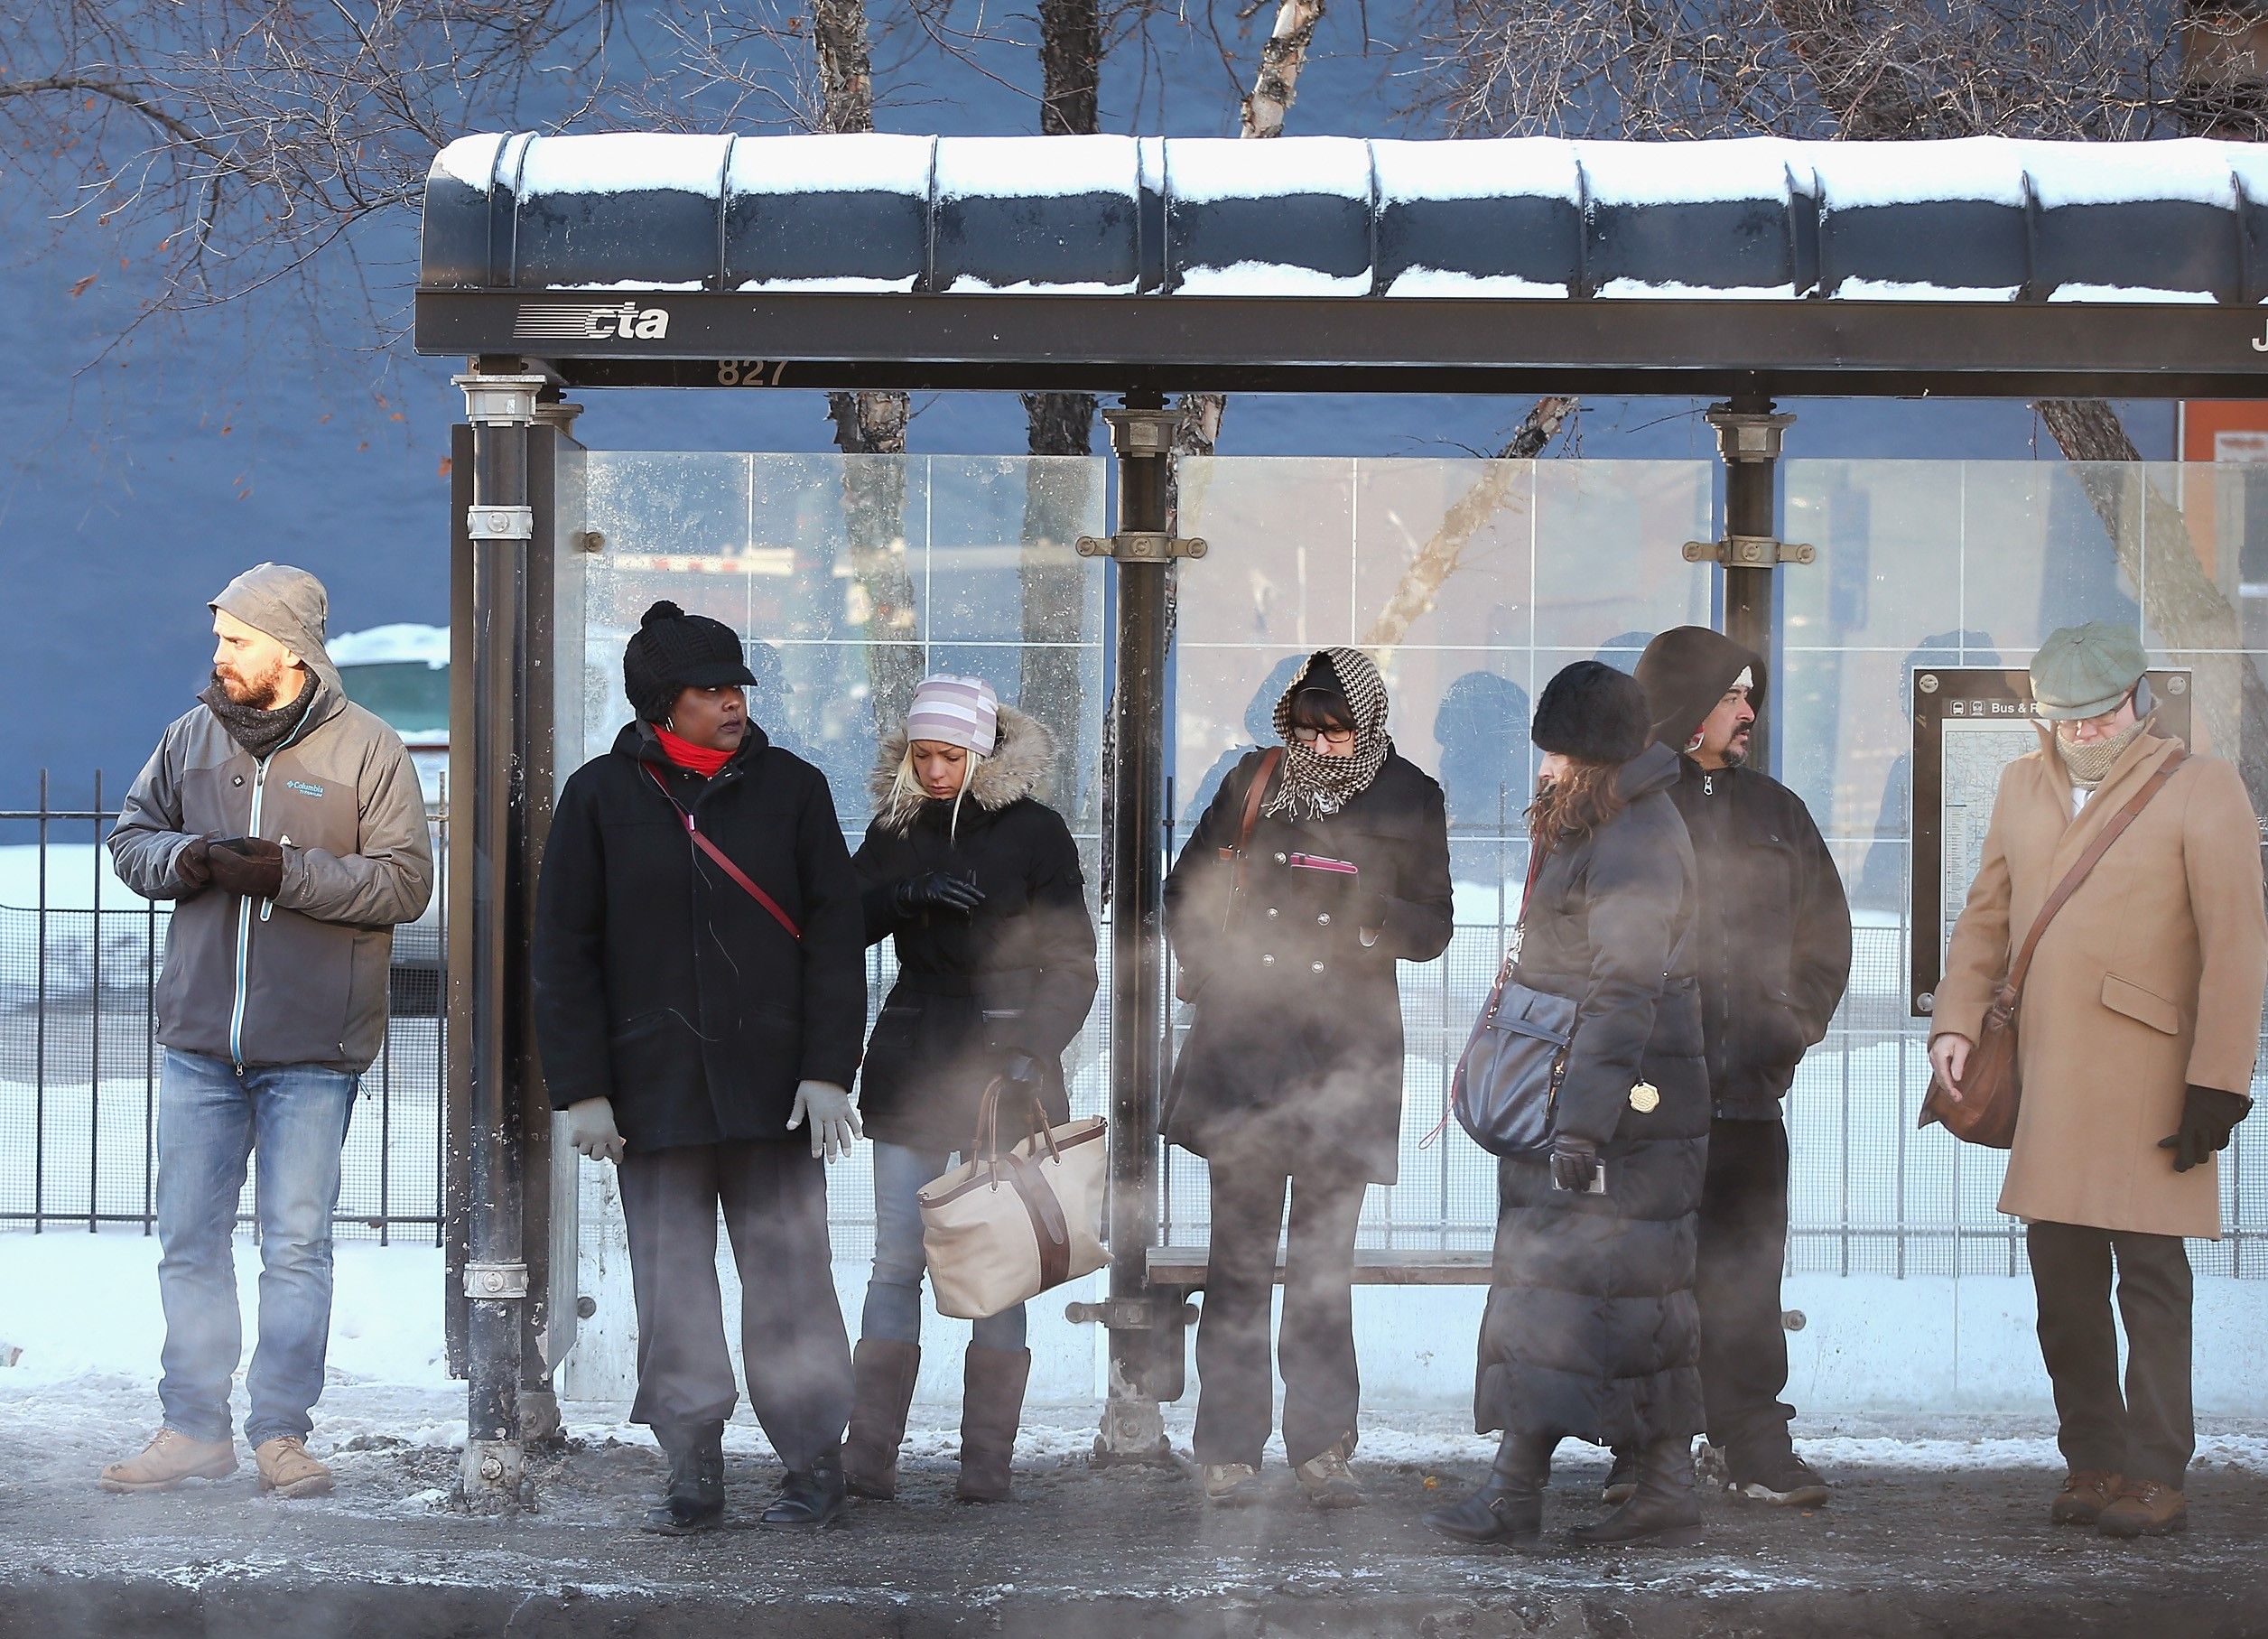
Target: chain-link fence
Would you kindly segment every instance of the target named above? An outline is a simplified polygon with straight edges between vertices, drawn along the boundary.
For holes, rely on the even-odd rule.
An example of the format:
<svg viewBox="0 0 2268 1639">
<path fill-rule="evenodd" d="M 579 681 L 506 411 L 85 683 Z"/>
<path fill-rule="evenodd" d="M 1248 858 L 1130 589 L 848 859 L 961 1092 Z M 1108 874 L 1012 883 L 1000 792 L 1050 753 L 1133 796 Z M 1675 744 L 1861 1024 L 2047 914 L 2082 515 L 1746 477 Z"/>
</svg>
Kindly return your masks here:
<svg viewBox="0 0 2268 1639">
<path fill-rule="evenodd" d="M 167 906 L 135 896 L 112 872 L 102 843 L 117 819 L 98 772 L 89 806 L 54 806 L 42 771 L 36 806 L 0 811 L 0 1227 L 87 1232 L 115 1225 L 153 1229 L 160 1077 L 164 1049 L 155 1039 L 155 992 L 171 916 Z M 364 1076 L 347 1141 L 334 1234 L 345 1238 L 440 1240 L 445 1012 L 443 897 L 438 888 L 425 918 L 395 930 L 390 980 L 392 1019 L 382 1054 Z M 438 863 L 445 873 L 448 830 L 445 801 L 430 811 Z M 248 1180 L 239 1205 L 239 1225 L 254 1223 L 255 1189 Z"/>
</svg>

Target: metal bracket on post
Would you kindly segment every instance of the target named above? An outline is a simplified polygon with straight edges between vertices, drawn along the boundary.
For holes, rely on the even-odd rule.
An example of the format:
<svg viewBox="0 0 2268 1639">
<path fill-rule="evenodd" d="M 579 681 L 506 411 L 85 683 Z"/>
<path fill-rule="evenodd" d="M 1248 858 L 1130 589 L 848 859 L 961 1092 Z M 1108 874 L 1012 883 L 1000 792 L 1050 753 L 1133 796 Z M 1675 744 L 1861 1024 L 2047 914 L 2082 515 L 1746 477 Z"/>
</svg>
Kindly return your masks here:
<svg viewBox="0 0 2268 1639">
<path fill-rule="evenodd" d="M 1182 538 L 1164 531 L 1124 530 L 1108 537 L 1079 536 L 1075 551 L 1083 557 L 1110 557 L 1122 563 L 1163 563 L 1180 559 L 1202 559 L 1210 548 L 1203 538 Z"/>
<path fill-rule="evenodd" d="M 529 1270 L 525 1262 L 497 1263 L 469 1262 L 464 1269 L 464 1287 L 467 1297 L 478 1300 L 525 1299 L 529 1293 Z"/>
<path fill-rule="evenodd" d="M 1816 548 L 1811 545 L 1780 541 L 1774 537 L 1732 535 L 1716 541 L 1687 541 L 1682 553 L 1687 563 L 1714 563 L 1729 567 L 1771 569 L 1781 563 L 1810 564 L 1816 560 Z"/>
<path fill-rule="evenodd" d="M 534 535 L 534 513 L 532 508 L 525 506 L 509 507 L 477 505 L 468 509 L 468 534 L 474 539 L 530 541 Z"/>
</svg>

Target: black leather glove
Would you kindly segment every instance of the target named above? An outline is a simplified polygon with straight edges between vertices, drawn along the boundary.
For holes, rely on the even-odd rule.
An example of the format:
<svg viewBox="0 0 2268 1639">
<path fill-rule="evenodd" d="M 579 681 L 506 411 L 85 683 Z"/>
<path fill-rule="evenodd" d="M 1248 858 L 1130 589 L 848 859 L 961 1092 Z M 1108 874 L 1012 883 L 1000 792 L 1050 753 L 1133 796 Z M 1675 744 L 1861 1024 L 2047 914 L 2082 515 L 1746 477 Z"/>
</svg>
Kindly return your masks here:
<svg viewBox="0 0 2268 1639">
<path fill-rule="evenodd" d="M 2159 1141 L 2158 1148 L 2175 1151 L 2174 1171 L 2183 1173 L 2203 1163 L 2211 1155 L 2227 1147 L 2234 1127 L 2250 1113 L 2253 1102 L 2247 1097 L 2218 1089 L 2190 1085 L 2187 1089 L 2179 1131 Z"/>
<path fill-rule="evenodd" d="M 273 899 L 280 890 L 284 856 L 280 844 L 263 838 L 235 838 L 212 842 L 206 855 L 214 882 L 227 891 L 252 899 Z"/>
<path fill-rule="evenodd" d="M 193 838 L 174 855 L 172 867 L 172 873 L 181 888 L 181 899 L 190 898 L 211 884 L 213 874 L 209 860 L 210 840 L 202 836 Z"/>
<path fill-rule="evenodd" d="M 1554 1137 L 1550 1155 L 1550 1169 L 1555 1187 L 1570 1192 L 1584 1193 L 1590 1190 L 1598 1169 L 1596 1143 L 1590 1140 L 1562 1134 Z"/>
<path fill-rule="evenodd" d="M 897 884 L 893 890 L 892 905 L 898 917 L 909 918 L 932 908 L 966 917 L 987 896 L 971 881 L 943 871 L 933 871 L 909 879 Z"/>
</svg>

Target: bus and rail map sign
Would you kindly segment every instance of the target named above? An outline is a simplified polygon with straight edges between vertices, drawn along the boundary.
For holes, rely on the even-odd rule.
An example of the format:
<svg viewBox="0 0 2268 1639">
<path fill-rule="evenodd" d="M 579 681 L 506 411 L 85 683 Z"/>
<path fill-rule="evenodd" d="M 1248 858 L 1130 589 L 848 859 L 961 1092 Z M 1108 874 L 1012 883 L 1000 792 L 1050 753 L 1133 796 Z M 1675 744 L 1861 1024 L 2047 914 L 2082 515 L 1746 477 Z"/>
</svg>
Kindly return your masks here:
<svg viewBox="0 0 2268 1639">
<path fill-rule="evenodd" d="M 1912 749 L 1910 1012 L 1919 1018 L 1931 1014 L 1952 931 L 1978 867 L 2001 774 L 2007 764 L 2040 746 L 2028 670 L 1994 668 L 1918 667 L 1912 680 Z M 2157 731 L 2190 743 L 2192 717 L 2191 673 L 2185 669 L 2152 670 L 2146 674 L 2156 705 Z"/>
</svg>

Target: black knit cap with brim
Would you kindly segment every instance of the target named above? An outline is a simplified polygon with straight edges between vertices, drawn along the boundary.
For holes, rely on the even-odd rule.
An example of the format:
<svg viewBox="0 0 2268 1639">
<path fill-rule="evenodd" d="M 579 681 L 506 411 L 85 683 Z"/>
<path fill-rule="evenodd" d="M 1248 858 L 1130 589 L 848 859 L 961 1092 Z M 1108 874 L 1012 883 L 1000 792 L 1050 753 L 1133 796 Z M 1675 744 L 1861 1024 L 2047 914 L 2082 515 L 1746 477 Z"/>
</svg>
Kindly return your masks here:
<svg viewBox="0 0 2268 1639">
<path fill-rule="evenodd" d="M 680 692 L 688 687 L 755 686 L 758 681 L 747 666 L 739 637 L 725 623 L 708 617 L 686 614 L 675 602 L 665 600 L 652 604 L 626 646 L 623 664 L 626 695 L 639 718 L 655 722 L 665 721 Z"/>
<path fill-rule="evenodd" d="M 1633 677 L 1601 662 L 1585 659 L 1566 666 L 1548 682 L 1538 700 L 1531 724 L 1531 740 L 1542 751 L 1564 755 L 1583 762 L 1616 766 L 1631 761 L 1645 750 L 1651 737 L 1645 693 Z"/>
</svg>

